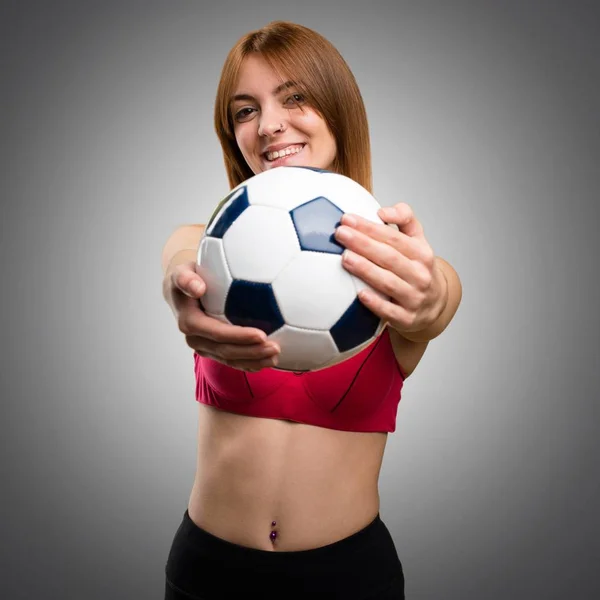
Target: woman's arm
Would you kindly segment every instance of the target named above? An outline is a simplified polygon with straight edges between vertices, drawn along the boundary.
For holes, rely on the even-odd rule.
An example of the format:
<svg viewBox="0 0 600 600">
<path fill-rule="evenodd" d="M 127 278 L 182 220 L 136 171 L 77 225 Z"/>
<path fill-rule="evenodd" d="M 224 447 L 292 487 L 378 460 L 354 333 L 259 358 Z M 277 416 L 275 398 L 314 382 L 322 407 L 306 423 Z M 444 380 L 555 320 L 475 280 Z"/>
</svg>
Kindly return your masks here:
<svg viewBox="0 0 600 600">
<path fill-rule="evenodd" d="M 437 337 L 446 329 L 456 313 L 460 304 L 462 297 L 462 285 L 459 276 L 451 265 L 446 261 L 437 255 L 435 258 L 435 264 L 438 270 L 438 276 L 447 290 L 444 295 L 445 300 L 441 314 L 434 322 L 427 327 L 419 331 L 402 332 L 402 335 L 409 340 L 416 342 L 427 342 Z"/>
<path fill-rule="evenodd" d="M 198 247 L 205 228 L 204 224 L 198 225 L 185 225 L 178 228 L 173 232 L 166 242 L 162 250 L 161 261 L 162 270 L 164 275 L 171 264 L 175 265 L 196 260 Z"/>
</svg>

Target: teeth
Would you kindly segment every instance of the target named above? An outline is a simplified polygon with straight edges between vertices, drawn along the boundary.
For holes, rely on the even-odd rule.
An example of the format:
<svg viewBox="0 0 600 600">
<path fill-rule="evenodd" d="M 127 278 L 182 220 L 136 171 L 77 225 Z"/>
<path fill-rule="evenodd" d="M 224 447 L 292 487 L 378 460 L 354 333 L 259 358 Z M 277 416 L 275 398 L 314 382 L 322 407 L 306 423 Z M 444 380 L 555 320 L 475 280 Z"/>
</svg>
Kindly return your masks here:
<svg viewBox="0 0 600 600">
<path fill-rule="evenodd" d="M 283 149 L 279 151 L 270 152 L 266 153 L 267 160 L 272 161 L 276 159 L 284 156 L 288 156 L 292 154 L 296 154 L 302 150 L 303 146 L 294 146 Z"/>
</svg>

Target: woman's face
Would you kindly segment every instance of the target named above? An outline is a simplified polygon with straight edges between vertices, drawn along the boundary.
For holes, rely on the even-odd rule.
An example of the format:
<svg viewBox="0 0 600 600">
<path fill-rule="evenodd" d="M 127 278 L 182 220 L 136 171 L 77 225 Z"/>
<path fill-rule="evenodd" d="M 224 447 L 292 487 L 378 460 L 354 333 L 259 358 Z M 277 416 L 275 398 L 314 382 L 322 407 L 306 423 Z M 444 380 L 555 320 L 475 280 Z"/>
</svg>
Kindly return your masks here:
<svg viewBox="0 0 600 600">
<path fill-rule="evenodd" d="M 256 54 L 247 56 L 242 64 L 237 84 L 232 97 L 230 107 L 233 117 L 235 138 L 243 156 L 251 170 L 256 174 L 278 166 L 307 166 L 331 170 L 336 154 L 336 142 L 323 118 L 313 109 L 305 103 L 304 99 L 297 91 L 292 82 L 282 85 L 280 80 L 263 58 Z"/>
</svg>

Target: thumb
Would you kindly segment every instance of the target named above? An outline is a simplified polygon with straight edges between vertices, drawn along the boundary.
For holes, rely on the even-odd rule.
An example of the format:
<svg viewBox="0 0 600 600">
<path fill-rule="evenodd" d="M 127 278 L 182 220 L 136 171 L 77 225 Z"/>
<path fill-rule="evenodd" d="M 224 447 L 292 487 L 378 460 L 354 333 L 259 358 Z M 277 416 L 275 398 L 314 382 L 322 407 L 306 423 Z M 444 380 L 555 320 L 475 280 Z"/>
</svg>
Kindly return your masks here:
<svg viewBox="0 0 600 600">
<path fill-rule="evenodd" d="M 192 278 L 186 287 L 186 294 L 193 298 L 197 298 L 203 295 L 205 291 L 206 287 L 202 279 L 198 278 Z"/>
<path fill-rule="evenodd" d="M 207 282 L 211 275 L 209 270 L 205 266 L 195 263 L 192 268 L 194 274 L 189 283 L 189 288 L 193 298 L 197 298 L 205 294 L 207 287 Z"/>
<path fill-rule="evenodd" d="M 194 262 L 180 264 L 176 267 L 173 276 L 173 284 L 177 287 L 187 296 L 191 298 L 197 298 L 204 294 L 206 290 L 206 286 L 204 281 L 200 275 L 196 272 Z"/>
</svg>

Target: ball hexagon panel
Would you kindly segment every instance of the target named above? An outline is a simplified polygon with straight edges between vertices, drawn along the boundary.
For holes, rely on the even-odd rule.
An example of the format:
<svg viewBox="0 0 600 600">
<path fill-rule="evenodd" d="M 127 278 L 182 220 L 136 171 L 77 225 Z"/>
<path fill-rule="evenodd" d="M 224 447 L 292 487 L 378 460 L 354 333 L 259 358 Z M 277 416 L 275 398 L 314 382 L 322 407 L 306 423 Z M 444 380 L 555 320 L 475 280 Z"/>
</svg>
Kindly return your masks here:
<svg viewBox="0 0 600 600">
<path fill-rule="evenodd" d="M 335 229 L 340 223 L 343 212 L 326 198 L 318 197 L 299 206 L 291 211 L 290 215 L 297 233 L 301 249 L 319 252 L 326 252 L 336 254 L 343 254 L 344 248 L 334 238 Z"/>
<path fill-rule="evenodd" d="M 270 284 L 247 281 L 234 280 L 229 289 L 225 305 L 225 317 L 233 324 L 242 326 L 259 328 L 269 335 L 284 325 L 284 320 L 279 309 Z"/>
<path fill-rule="evenodd" d="M 331 171 L 326 170 L 315 167 L 305 166 L 295 166 L 292 168 L 305 169 L 319 173 L 331 173 Z"/>
<path fill-rule="evenodd" d="M 354 284 L 357 296 L 361 290 L 366 289 L 370 291 L 376 295 L 383 300 L 389 300 L 389 298 L 384 294 L 373 288 L 363 280 L 359 278 L 354 275 L 350 274 L 352 280 Z"/>
<path fill-rule="evenodd" d="M 278 275 L 273 282 L 273 290 L 286 323 L 294 327 L 318 330 L 329 330 L 355 299 L 356 295 L 354 284 L 349 274 L 343 267 L 340 255 L 303 251 L 288 264 Z"/>
<path fill-rule="evenodd" d="M 304 203 L 308 200 L 322 195 L 322 185 L 321 174 L 293 167 L 277 167 L 252 178 L 248 200 L 251 206 L 270 206 L 289 211 Z"/>
<path fill-rule="evenodd" d="M 201 298 L 200 304 L 204 311 L 214 313 L 224 313 L 225 301 L 230 286 L 233 280 L 228 269 L 223 244 L 221 239 L 209 237 L 204 237 L 201 241 L 199 247 L 195 270 L 205 282 L 207 293 Z"/>
<path fill-rule="evenodd" d="M 383 222 L 377 214 L 380 205 L 370 193 L 356 182 L 350 178 L 336 174 L 326 173 L 321 176 L 320 194 L 326 197 L 338 207 L 344 213 L 352 213 L 374 222 L 382 224 Z"/>
<path fill-rule="evenodd" d="M 287 324 L 268 337 L 280 345 L 281 353 L 277 369 L 301 372 L 319 368 L 326 363 L 335 359 L 338 354 L 335 344 L 328 331 L 311 331 L 304 329 L 299 329 Z"/>
<path fill-rule="evenodd" d="M 289 263 L 301 251 L 293 224 L 288 212 L 280 209 L 263 206 L 249 206 L 229 228 L 223 239 L 228 268 L 232 278 L 265 283 L 272 282 L 285 265 Z"/>
</svg>

